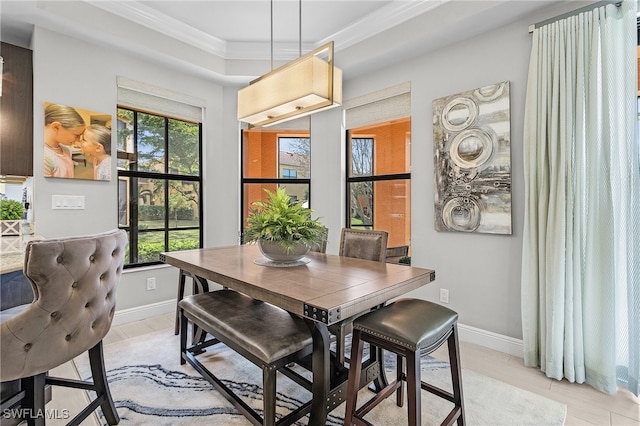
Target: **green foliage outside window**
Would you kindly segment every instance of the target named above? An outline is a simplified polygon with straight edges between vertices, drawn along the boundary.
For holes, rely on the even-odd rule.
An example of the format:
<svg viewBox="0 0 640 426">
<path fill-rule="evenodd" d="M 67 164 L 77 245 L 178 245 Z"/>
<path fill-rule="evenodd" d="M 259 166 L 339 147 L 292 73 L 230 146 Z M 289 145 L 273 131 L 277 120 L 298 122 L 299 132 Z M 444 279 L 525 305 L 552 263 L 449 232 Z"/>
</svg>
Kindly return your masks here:
<svg viewBox="0 0 640 426">
<path fill-rule="evenodd" d="M 124 108 L 118 108 L 118 149 L 120 158 L 118 162 L 119 177 L 127 182 L 119 186 L 119 224 L 130 233 L 132 252 L 125 262 L 125 266 L 159 262 L 158 254 L 162 252 L 198 248 L 201 240 L 201 222 L 200 211 L 202 182 L 200 173 L 201 165 L 201 144 L 200 124 Z"/>
<path fill-rule="evenodd" d="M 167 251 L 164 246 L 164 242 L 153 242 L 151 243 L 140 243 L 138 249 L 138 256 L 141 261 L 154 261 L 159 259 L 159 253 Z M 193 239 L 189 240 L 169 240 L 169 251 L 174 251 L 194 249 L 199 248 L 199 239 Z"/>
<path fill-rule="evenodd" d="M 138 219 L 141 221 L 147 221 L 164 220 L 164 214 L 165 210 L 163 205 L 138 205 Z"/>
</svg>

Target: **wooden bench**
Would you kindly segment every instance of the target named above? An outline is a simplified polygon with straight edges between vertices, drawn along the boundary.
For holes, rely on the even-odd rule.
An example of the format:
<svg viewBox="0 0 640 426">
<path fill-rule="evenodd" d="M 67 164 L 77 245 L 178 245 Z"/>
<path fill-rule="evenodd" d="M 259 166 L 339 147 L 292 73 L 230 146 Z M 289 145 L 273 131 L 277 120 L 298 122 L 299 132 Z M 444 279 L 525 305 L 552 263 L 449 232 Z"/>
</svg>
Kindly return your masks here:
<svg viewBox="0 0 640 426">
<path fill-rule="evenodd" d="M 310 329 L 303 319 L 268 303 L 257 300 L 235 291 L 224 289 L 185 297 L 179 302 L 180 314 L 180 340 L 181 364 L 188 362 L 246 417 L 253 425 L 280 425 L 291 424 L 311 411 L 311 400 L 280 419 L 276 422 L 276 372 L 279 371 L 311 392 L 311 382 L 287 366 L 291 363 L 300 362 L 312 353 L 312 337 Z M 219 343 L 223 343 L 263 370 L 263 405 L 264 413 L 262 417 L 201 363 L 196 357 L 208 347 Z M 204 337 L 188 346 L 188 322 L 202 329 Z"/>
</svg>

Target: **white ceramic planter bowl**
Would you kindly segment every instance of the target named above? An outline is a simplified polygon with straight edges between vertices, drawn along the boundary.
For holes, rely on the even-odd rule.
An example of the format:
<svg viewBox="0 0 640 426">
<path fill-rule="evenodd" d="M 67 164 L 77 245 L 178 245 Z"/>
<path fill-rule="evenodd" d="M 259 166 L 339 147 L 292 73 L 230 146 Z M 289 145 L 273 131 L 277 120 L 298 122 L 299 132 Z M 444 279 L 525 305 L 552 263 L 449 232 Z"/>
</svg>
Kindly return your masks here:
<svg viewBox="0 0 640 426">
<path fill-rule="evenodd" d="M 293 251 L 288 253 L 279 242 L 269 241 L 263 241 L 261 240 L 257 242 L 262 253 L 267 259 L 278 262 L 294 262 L 299 260 L 305 256 L 309 252 L 309 247 L 301 243 L 296 246 Z"/>
</svg>

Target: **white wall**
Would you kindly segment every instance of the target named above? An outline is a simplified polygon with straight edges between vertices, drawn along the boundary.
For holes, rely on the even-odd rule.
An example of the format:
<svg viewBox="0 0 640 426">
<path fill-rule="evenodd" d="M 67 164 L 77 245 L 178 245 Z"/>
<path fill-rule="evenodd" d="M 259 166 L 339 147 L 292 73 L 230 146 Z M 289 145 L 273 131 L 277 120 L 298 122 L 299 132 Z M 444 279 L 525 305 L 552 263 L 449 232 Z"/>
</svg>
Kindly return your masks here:
<svg viewBox="0 0 640 426">
<path fill-rule="evenodd" d="M 236 90 L 227 89 L 203 79 L 172 71 L 149 62 L 102 47 L 36 27 L 32 43 L 34 67 L 34 213 L 37 233 L 49 238 L 88 234 L 117 228 L 117 180 L 113 178 L 110 182 L 72 179 L 44 178 L 41 165 L 43 160 L 43 102 L 52 102 L 115 115 L 117 102 L 116 76 L 122 76 L 206 100 L 206 109 L 203 144 L 204 174 L 205 244 L 209 246 L 235 244 L 237 240 L 238 206 L 238 132 L 234 113 L 232 118 L 223 107 L 225 97 Z M 121 311 L 147 304 L 160 303 L 176 297 L 177 270 L 170 267 L 162 266 L 133 271 L 125 271 L 118 293 L 117 310 Z M 55 195 L 85 195 L 85 210 L 51 210 L 51 197 Z M 146 292 L 146 277 L 157 277 L 157 290 Z M 231 123 L 225 128 L 222 122 Z"/>
<path fill-rule="evenodd" d="M 440 287 L 450 290 L 450 307 L 458 311 L 463 324 L 516 339 L 521 338 L 520 297 L 521 252 L 524 203 L 522 148 L 524 104 L 531 39 L 527 31 L 527 25 L 552 15 L 525 19 L 479 36 L 345 82 L 345 100 L 408 81 L 412 84 L 412 261 L 415 266 L 435 269 L 437 281 L 411 295 L 437 301 Z M 207 100 L 204 142 L 204 161 L 205 245 L 237 244 L 239 208 L 239 127 L 235 117 L 237 88 L 228 88 L 129 56 L 37 28 L 34 35 L 35 131 L 35 217 L 38 234 L 54 237 L 103 231 L 117 226 L 116 183 L 43 178 L 39 165 L 42 161 L 42 102 L 49 101 L 115 114 L 116 76 L 120 75 Z M 511 81 L 512 235 L 500 235 L 435 232 L 434 225 L 432 103 L 434 99 L 505 80 Z M 337 253 L 340 227 L 344 226 L 344 130 L 340 108 L 312 115 L 312 207 L 330 229 L 328 252 Z M 118 312 L 127 311 L 141 305 L 158 304 L 169 310 L 176 291 L 176 270 L 168 267 L 156 267 L 125 274 L 118 296 Z M 51 211 L 51 194 L 86 195 L 86 211 Z M 152 293 L 145 290 L 145 278 L 156 275 L 158 289 Z"/>
<path fill-rule="evenodd" d="M 461 323 L 516 338 L 521 338 L 520 297 L 520 281 L 523 214 L 524 210 L 522 146 L 523 119 L 530 39 L 525 26 L 512 25 L 414 60 L 403 67 L 412 83 L 412 264 L 436 269 L 436 284 L 421 290 L 415 294 L 437 301 L 440 287 L 449 289 L 451 308 L 459 312 Z M 440 232 L 434 231 L 434 189 L 432 103 L 434 99 L 506 80 L 510 81 L 512 188 L 512 235 L 475 234 Z"/>
<path fill-rule="evenodd" d="M 527 31 L 527 25 L 535 21 L 525 20 L 490 32 L 476 38 L 452 45 L 405 62 L 394 64 L 365 76 L 344 82 L 345 100 L 408 81 L 411 85 L 412 101 L 412 265 L 436 270 L 436 280 L 430 285 L 413 292 L 412 296 L 438 301 L 440 287 L 450 291 L 450 307 L 458 312 L 462 324 L 517 339 L 521 339 L 520 288 L 522 234 L 524 208 L 522 147 L 524 106 L 531 38 Z M 508 80 L 511 84 L 512 235 L 472 234 L 434 231 L 434 182 L 432 101 L 437 98 Z M 330 123 L 322 113 L 312 117 L 312 207 L 318 210 L 321 216 L 330 217 L 332 230 L 335 222 L 344 227 L 344 157 L 334 151 L 339 145 L 344 151 L 343 135 L 324 135 L 323 129 L 337 129 L 341 123 L 337 114 Z M 335 253 L 339 236 L 335 233 L 330 236 L 328 250 Z M 339 212 L 323 211 L 325 206 L 342 206 Z M 322 157 L 316 158 L 318 147 Z"/>
</svg>

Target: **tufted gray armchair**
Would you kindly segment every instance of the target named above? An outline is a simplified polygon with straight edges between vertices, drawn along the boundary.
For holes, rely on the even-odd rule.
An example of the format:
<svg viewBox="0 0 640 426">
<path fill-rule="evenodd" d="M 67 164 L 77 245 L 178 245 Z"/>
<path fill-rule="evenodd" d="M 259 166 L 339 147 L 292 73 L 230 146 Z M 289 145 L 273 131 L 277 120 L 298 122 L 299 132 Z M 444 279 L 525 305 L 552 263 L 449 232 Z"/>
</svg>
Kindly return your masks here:
<svg viewBox="0 0 640 426">
<path fill-rule="evenodd" d="M 44 408 L 44 384 L 94 390 L 98 397 L 70 423 L 77 424 L 100 405 L 108 424 L 117 424 L 119 419 L 108 388 L 102 351 L 102 340 L 109 330 L 114 316 L 117 288 L 121 277 L 127 239 L 126 233 L 120 229 L 88 236 L 33 241 L 28 244 L 25 254 L 24 273 L 31 283 L 34 293 L 34 302 L 3 311 L 0 320 L 0 382 L 21 379 L 22 391 L 9 400 L 1 402 L 3 410 L 21 402 L 22 413 L 35 415 L 27 420 L 28 424 L 44 424 Z M 46 372 L 73 359 L 88 350 L 93 379 L 93 383 L 73 381 L 68 379 L 49 377 Z"/>
</svg>

